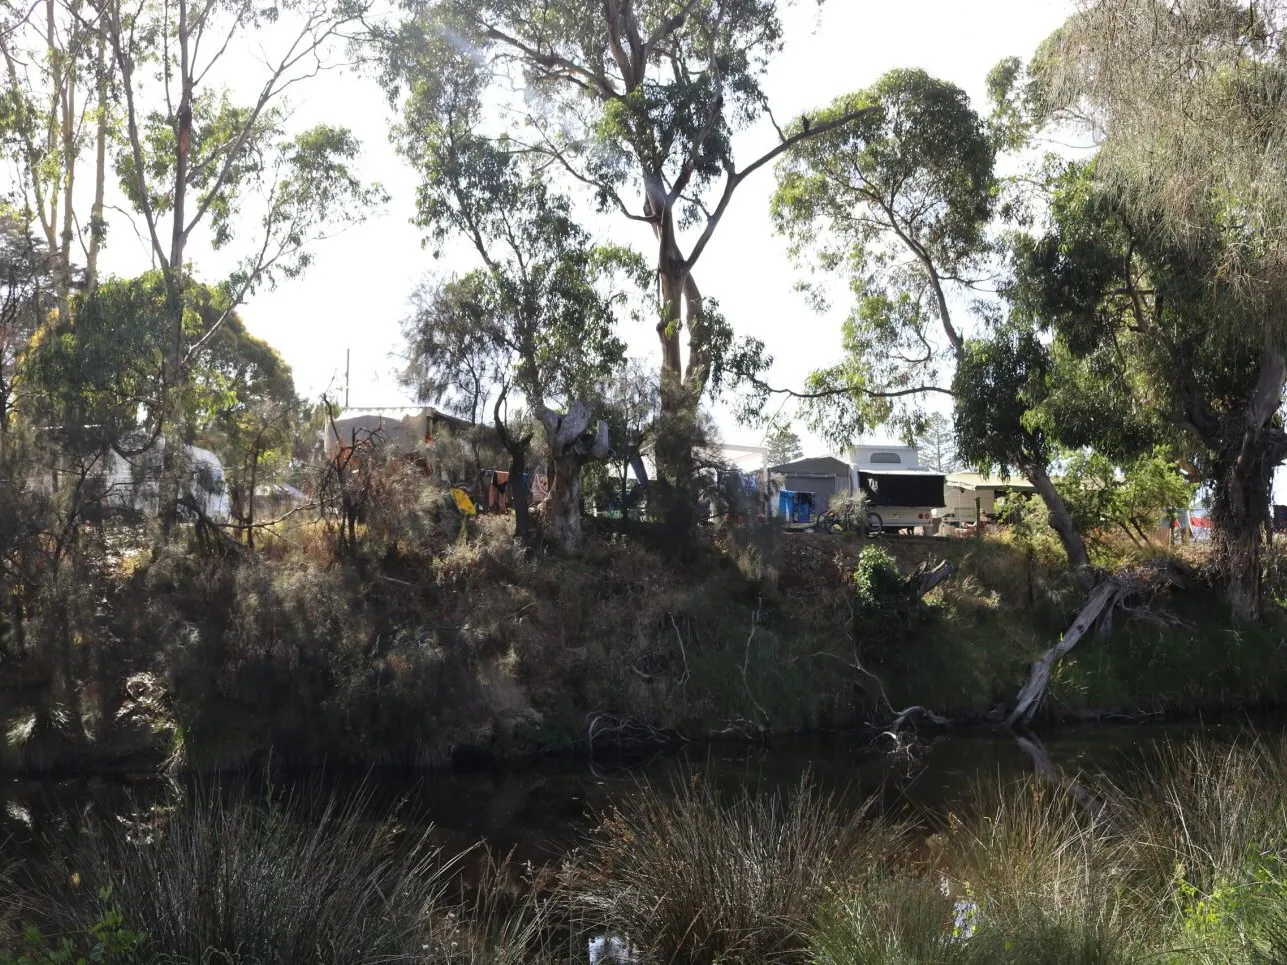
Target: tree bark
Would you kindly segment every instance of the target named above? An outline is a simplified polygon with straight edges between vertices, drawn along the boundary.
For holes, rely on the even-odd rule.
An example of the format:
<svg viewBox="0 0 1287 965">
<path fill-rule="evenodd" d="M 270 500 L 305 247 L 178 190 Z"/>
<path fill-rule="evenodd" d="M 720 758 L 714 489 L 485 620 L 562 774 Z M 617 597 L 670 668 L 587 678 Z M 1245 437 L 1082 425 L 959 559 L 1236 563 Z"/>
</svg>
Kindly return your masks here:
<svg viewBox="0 0 1287 965">
<path fill-rule="evenodd" d="M 1071 567 L 1079 573 L 1089 573 L 1090 559 L 1084 542 L 1061 496 L 1055 487 L 1045 467 L 1040 465 L 1025 466 L 1025 474 L 1035 488 L 1046 506 L 1050 516 L 1050 524 L 1059 536 Z"/>
<path fill-rule="evenodd" d="M 507 485 L 511 504 L 515 512 L 515 537 L 526 544 L 531 539 L 530 494 L 527 487 L 523 485 L 522 476 L 526 471 L 527 457 L 532 439 L 530 433 L 516 437 L 510 434 L 503 413 L 510 388 L 508 384 L 503 387 L 494 404 L 493 419 L 497 434 L 510 457 L 509 477 Z"/>
<path fill-rule="evenodd" d="M 1277 352 L 1265 355 L 1256 385 L 1241 412 L 1217 418 L 1206 409 L 1205 402 L 1196 388 L 1189 391 L 1189 422 L 1208 448 L 1210 461 L 1203 476 L 1213 485 L 1211 516 L 1216 561 L 1227 603 L 1238 617 L 1250 621 L 1259 620 L 1263 613 L 1261 544 L 1264 529 L 1272 524 L 1271 496 L 1274 470 L 1287 458 L 1287 434 L 1281 426 L 1272 424 L 1280 406 L 1287 375 L 1287 357 Z"/>
<path fill-rule="evenodd" d="M 1059 643 L 1045 652 L 1033 665 L 1028 681 L 1020 691 L 1014 708 L 1006 721 L 1006 725 L 1011 727 L 1020 722 L 1027 723 L 1032 719 L 1046 690 L 1054 665 L 1071 650 L 1108 609 L 1115 605 L 1123 589 L 1115 580 L 1107 580 L 1098 586 Z"/>
<path fill-rule="evenodd" d="M 523 479 L 527 464 L 527 456 L 530 445 L 530 436 L 525 436 L 520 443 L 509 448 L 510 459 L 508 489 L 511 503 L 515 513 L 515 537 L 526 544 L 531 538 L 532 530 L 530 506 L 530 492 Z"/>
<path fill-rule="evenodd" d="M 1272 484 L 1273 473 L 1287 448 L 1282 430 L 1275 430 L 1273 440 L 1243 465 L 1235 458 L 1216 459 L 1215 474 L 1220 484 L 1214 487 L 1211 516 L 1217 566 L 1222 578 L 1225 599 L 1237 616 L 1248 621 L 1259 620 L 1263 613 L 1262 578 L 1262 543 L 1264 527 L 1271 518 Z"/>
<path fill-rule="evenodd" d="M 97 266 L 106 228 L 104 214 L 107 136 L 109 103 L 108 64 L 106 45 L 107 37 L 105 25 L 99 24 L 96 66 L 98 71 L 97 86 L 96 150 L 95 171 L 95 192 L 91 210 L 89 243 L 86 262 L 87 288 L 92 293 L 97 286 L 98 276 Z"/>
<path fill-rule="evenodd" d="M 606 458 L 610 452 L 607 425 L 603 420 L 596 420 L 591 406 L 579 399 L 571 405 L 564 415 L 540 405 L 535 413 L 545 429 L 554 474 L 545 510 L 545 534 L 554 544 L 569 552 L 579 549 L 582 541 L 581 506 L 582 483 L 581 472 L 585 463 Z"/>
</svg>

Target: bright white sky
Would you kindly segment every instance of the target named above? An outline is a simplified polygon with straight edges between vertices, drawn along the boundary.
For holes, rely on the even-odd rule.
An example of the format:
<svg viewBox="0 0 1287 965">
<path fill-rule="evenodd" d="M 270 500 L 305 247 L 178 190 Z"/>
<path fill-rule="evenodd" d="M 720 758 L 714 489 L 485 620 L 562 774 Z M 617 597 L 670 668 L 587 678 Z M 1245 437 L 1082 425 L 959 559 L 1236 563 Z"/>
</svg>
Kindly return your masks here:
<svg viewBox="0 0 1287 965">
<path fill-rule="evenodd" d="M 375 79 L 349 73 L 327 75 L 294 88 L 291 100 L 300 126 L 324 121 L 351 127 L 365 145 L 364 174 L 383 183 L 392 201 L 363 224 L 318 245 L 315 264 L 304 277 L 255 296 L 241 312 L 250 330 L 274 345 L 292 366 L 300 393 L 312 397 L 343 385 L 346 348 L 352 351 L 351 396 L 352 405 L 401 405 L 411 401 L 395 379 L 401 345 L 400 326 L 411 290 L 427 273 L 444 270 L 421 245 L 421 232 L 411 224 L 415 178 L 388 141 L 390 110 Z M 771 65 L 766 84 L 775 115 L 782 121 L 868 84 L 893 67 L 920 67 L 967 90 L 981 111 L 987 108 L 983 85 L 988 71 L 1004 56 L 1027 56 L 1070 13 L 1071 0 L 832 0 L 820 9 L 806 0 L 786 12 L 786 51 Z M 812 311 L 792 286 L 800 276 L 788 260 L 784 240 L 774 234 L 767 212 L 774 174 L 765 168 L 742 185 L 694 274 L 706 295 L 716 298 L 738 333 L 762 338 L 777 361 L 769 379 L 776 385 L 799 386 L 807 372 L 836 359 L 846 306 L 841 300 L 824 316 Z M 130 250 L 129 227 L 114 230 L 105 267 L 120 272 L 146 252 Z M 775 143 L 775 133 L 766 125 L 739 138 L 738 157 L 743 164 Z M 616 218 L 614 240 L 628 242 L 651 255 L 653 242 L 646 226 Z M 626 333 L 633 354 L 655 365 L 658 352 L 651 323 Z M 725 412 L 719 415 L 726 441 L 758 445 L 759 432 L 738 427 Z M 216 278 L 223 259 L 206 256 L 197 242 L 191 254 L 204 276 Z M 799 429 L 811 456 L 825 449 Z"/>
</svg>

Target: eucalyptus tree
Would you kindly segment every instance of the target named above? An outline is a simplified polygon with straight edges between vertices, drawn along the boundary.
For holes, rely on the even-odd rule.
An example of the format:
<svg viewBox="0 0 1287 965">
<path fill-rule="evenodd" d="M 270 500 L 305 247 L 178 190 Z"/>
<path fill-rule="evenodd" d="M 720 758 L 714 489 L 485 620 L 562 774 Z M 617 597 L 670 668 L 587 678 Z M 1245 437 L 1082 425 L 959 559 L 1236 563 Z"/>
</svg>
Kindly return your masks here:
<svg viewBox="0 0 1287 965">
<path fill-rule="evenodd" d="M 39 325 L 45 312 L 56 303 L 55 286 L 48 251 L 15 215 L 0 215 L 0 465 L 5 463 L 15 427 L 15 415 L 19 411 L 24 393 L 20 390 L 19 361 L 28 340 Z"/>
<path fill-rule="evenodd" d="M 1086 4 L 1038 51 L 1021 90 L 1038 124 L 1077 124 L 1094 136 L 1098 149 L 1093 166 L 1068 172 L 1047 239 L 1034 256 L 1050 309 L 1073 348 L 1088 357 L 1106 343 L 1120 351 L 1122 378 L 1130 374 L 1139 399 L 1187 436 L 1203 479 L 1212 488 L 1215 541 L 1229 601 L 1238 613 L 1252 618 L 1261 612 L 1261 534 L 1268 521 L 1272 474 L 1287 455 L 1287 438 L 1279 411 L 1287 376 L 1287 94 L 1287 5 L 1279 0 L 1101 0 Z"/>
<path fill-rule="evenodd" d="M 973 367 L 959 385 L 1018 392 L 1024 380 L 1016 372 L 1018 345 L 1010 331 L 971 345 L 952 305 L 973 296 L 975 282 L 996 276 L 998 249 L 992 235 L 1001 190 L 994 168 L 1000 135 L 974 111 L 964 90 L 919 70 L 894 70 L 870 88 L 838 99 L 815 116 L 823 122 L 873 107 L 862 119 L 809 144 L 781 163 L 771 212 L 779 229 L 789 237 L 796 259 L 814 264 L 821 274 L 844 274 L 856 304 L 844 324 L 841 360 L 810 375 L 802 396 L 814 426 L 841 447 L 877 423 L 896 422 L 911 437 L 923 430 L 926 419 L 922 404 L 927 393 L 953 394 L 954 372 L 967 363 Z M 1088 566 L 1088 553 L 1048 473 L 1050 448 L 1013 422 L 1005 439 L 978 438 L 962 447 L 967 459 L 1004 465 L 1025 473 L 1043 498 L 1072 566 Z M 957 429 L 980 433 L 987 420 L 957 418 Z M 1015 397 L 995 400 L 1001 410 L 1025 404 Z"/>
<path fill-rule="evenodd" d="M 172 392 L 165 383 L 165 363 L 171 344 L 168 288 L 160 271 L 152 271 L 131 279 L 106 278 L 91 292 L 74 294 L 68 318 L 51 313 L 35 331 L 25 347 L 19 375 L 27 421 L 43 426 L 59 445 L 57 451 L 67 459 L 97 461 L 113 450 L 125 456 L 139 455 L 158 439 L 174 415 Z M 224 286 L 206 286 L 190 280 L 184 289 L 183 335 L 185 352 L 204 339 L 192 356 L 193 362 L 178 409 L 181 439 L 206 445 L 233 462 L 239 459 L 247 430 L 241 423 L 251 411 L 273 405 L 294 406 L 295 396 L 290 369 L 272 347 L 251 335 L 230 305 L 231 295 Z"/>
<path fill-rule="evenodd" d="M 169 332 L 163 378 L 178 407 L 195 358 L 246 297 L 261 285 L 300 275 L 311 262 L 311 244 L 336 227 L 361 219 L 384 195 L 356 175 L 359 144 L 349 130 L 324 123 L 303 131 L 290 131 L 287 92 L 336 64 L 340 50 L 366 11 L 366 0 L 280 0 L 265 5 L 247 0 L 104 0 L 97 12 L 115 68 L 123 131 L 117 166 L 121 187 L 141 221 L 143 233 L 165 287 Z M 240 244 L 244 254 L 223 287 L 228 296 L 225 309 L 196 340 L 189 339 L 184 322 L 185 289 L 189 284 L 189 245 L 201 230 L 216 250 Z M 174 474 L 168 471 L 179 446 L 168 446 L 163 496 L 168 517 L 177 497 Z M 253 36 L 263 45 L 251 75 L 231 58 L 244 50 Z M 232 80 L 256 90 L 243 103 L 229 86 Z"/>
<path fill-rule="evenodd" d="M 0 56 L 5 64 L 0 86 L 0 142 L 12 168 L 17 195 L 6 200 L 38 230 L 48 253 L 57 309 L 66 317 L 72 287 L 81 279 L 77 261 L 83 259 L 85 284 L 96 283 L 98 259 L 105 236 L 104 210 L 109 134 L 114 114 L 110 95 L 114 85 L 104 29 L 94 5 L 83 0 L 43 0 L 34 4 L 10 5 L 0 17 Z M 87 217 L 77 187 L 84 167 L 81 156 L 94 148 L 93 199 Z"/>
<path fill-rule="evenodd" d="M 739 186 L 753 173 L 800 145 L 863 116 L 863 109 L 783 131 L 774 121 L 763 86 L 764 73 L 784 42 L 778 0 L 486 0 L 409 0 L 406 19 L 385 38 L 385 81 L 401 112 L 399 144 L 414 159 L 424 128 L 437 122 L 446 108 L 472 112 L 480 130 L 534 153 L 604 211 L 646 228 L 654 242 L 663 405 L 667 413 L 695 410 L 701 396 L 727 365 L 734 345 L 726 322 L 712 311 L 695 272 Z M 737 162 L 733 136 L 766 118 L 777 131 L 777 142 L 748 162 Z M 691 454 L 663 444 L 657 448 L 661 472 L 674 483 L 690 469 Z M 761 348 L 739 354 L 740 363 L 764 363 Z M 682 334 L 686 328 L 688 355 L 684 360 Z"/>
<path fill-rule="evenodd" d="M 553 478 L 545 518 L 545 533 L 566 550 L 577 549 L 581 540 L 581 470 L 587 462 L 605 459 L 610 447 L 598 386 L 624 363 L 624 345 L 617 333 L 619 316 L 629 311 L 647 285 L 648 271 L 640 259 L 626 249 L 594 244 L 574 218 L 570 202 L 555 192 L 524 158 L 474 134 L 468 118 L 447 113 L 420 144 L 416 160 L 422 179 L 419 191 L 419 218 L 436 244 L 462 239 L 472 246 L 480 266 L 464 276 L 422 293 L 405 328 L 411 347 L 407 377 L 424 399 L 452 398 L 456 410 L 476 415 L 485 399 L 491 402 L 493 425 L 510 455 L 519 536 L 527 536 L 526 496 L 521 483 L 532 435 L 509 430 L 507 405 L 521 403 L 543 427 Z"/>
</svg>

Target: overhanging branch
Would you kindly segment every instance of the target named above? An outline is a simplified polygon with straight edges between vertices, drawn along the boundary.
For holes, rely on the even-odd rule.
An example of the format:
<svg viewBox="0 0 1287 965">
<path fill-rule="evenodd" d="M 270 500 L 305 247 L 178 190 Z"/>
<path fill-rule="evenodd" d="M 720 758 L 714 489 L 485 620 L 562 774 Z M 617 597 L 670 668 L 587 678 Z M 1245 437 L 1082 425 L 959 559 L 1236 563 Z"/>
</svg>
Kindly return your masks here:
<svg viewBox="0 0 1287 965">
<path fill-rule="evenodd" d="M 685 262 L 685 270 L 692 270 L 709 242 L 735 191 L 742 181 L 757 170 L 770 163 L 795 146 L 805 141 L 839 129 L 880 110 L 880 106 L 872 106 L 844 114 L 840 117 L 797 132 L 784 140 L 739 172 L 729 168 L 724 188 L 716 208 Z"/>
<path fill-rule="evenodd" d="M 904 397 L 933 392 L 954 397 L 954 393 L 951 389 L 930 385 L 923 385 L 897 390 L 881 390 L 869 389 L 856 386 L 846 386 L 810 392 L 803 392 L 788 388 L 775 388 L 756 378 L 752 378 L 748 380 L 757 388 L 771 395 L 782 394 L 793 398 L 809 400 L 847 395 L 862 395 L 872 398 L 891 398 Z"/>
</svg>

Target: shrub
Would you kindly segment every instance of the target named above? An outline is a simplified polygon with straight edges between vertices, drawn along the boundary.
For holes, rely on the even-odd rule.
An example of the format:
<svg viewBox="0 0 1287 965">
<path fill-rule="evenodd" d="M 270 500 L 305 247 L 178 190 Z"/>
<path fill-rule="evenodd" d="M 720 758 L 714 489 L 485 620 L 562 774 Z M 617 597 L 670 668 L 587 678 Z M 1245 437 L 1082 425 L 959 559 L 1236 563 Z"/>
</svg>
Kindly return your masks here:
<svg viewBox="0 0 1287 965">
<path fill-rule="evenodd" d="M 649 961 L 707 963 L 805 962 L 810 924 L 839 883 L 857 880 L 879 865 L 901 836 L 901 829 L 867 819 L 866 808 L 846 808 L 836 798 L 820 795 L 806 779 L 792 795 L 743 796 L 730 804 L 721 803 L 706 784 L 697 780 L 678 783 L 670 795 L 645 786 L 597 829 L 573 881 L 579 904 L 598 916 L 605 929 L 619 933 Z"/>
<path fill-rule="evenodd" d="M 64 935 L 56 942 L 45 938 L 35 926 L 27 928 L 11 950 L 0 949 L 0 965 L 87 965 L 91 962 L 107 965 L 132 965 L 145 961 L 147 935 L 127 927 L 122 914 L 113 902 L 110 887 L 104 887 L 99 894 L 99 901 L 104 910 L 100 918 L 74 937 Z"/>
<path fill-rule="evenodd" d="M 890 551 L 882 546 L 869 546 L 864 548 L 857 562 L 853 578 L 855 594 L 854 619 L 854 634 L 865 655 L 880 659 L 889 656 L 891 645 L 902 639 L 910 628 L 916 603 L 908 597 L 897 563 Z"/>
<path fill-rule="evenodd" d="M 832 496 L 829 505 L 829 512 L 833 515 L 835 524 L 847 532 L 862 532 L 866 529 L 868 513 L 868 500 L 866 494 L 860 492 L 856 494 L 838 493 Z"/>
</svg>

